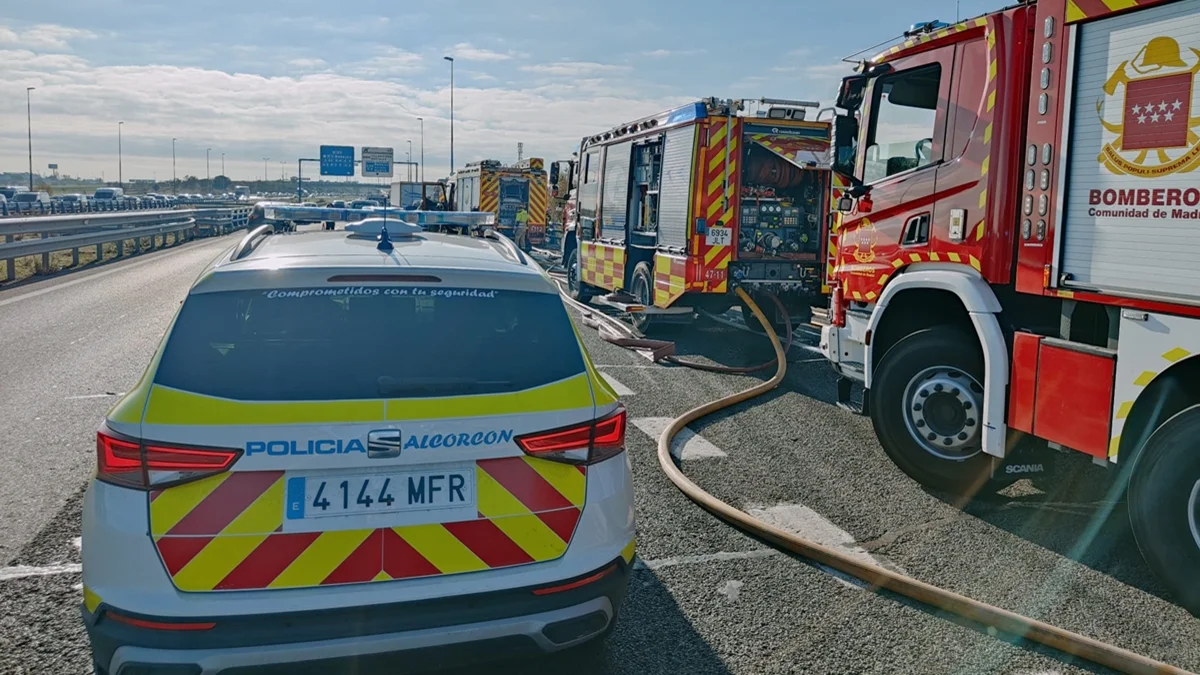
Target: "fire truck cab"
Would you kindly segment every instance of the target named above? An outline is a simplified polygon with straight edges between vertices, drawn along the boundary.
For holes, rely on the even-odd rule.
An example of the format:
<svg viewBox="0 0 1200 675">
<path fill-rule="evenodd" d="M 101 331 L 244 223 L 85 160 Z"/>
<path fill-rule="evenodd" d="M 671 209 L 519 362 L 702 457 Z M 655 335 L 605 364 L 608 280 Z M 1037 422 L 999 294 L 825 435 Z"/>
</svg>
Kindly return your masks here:
<svg viewBox="0 0 1200 675">
<path fill-rule="evenodd" d="M 601 300 L 629 313 L 635 326 L 644 332 L 656 324 L 690 322 L 698 309 L 722 313 L 734 304 L 733 285 L 743 285 L 752 293 L 772 292 L 784 300 L 789 313 L 806 322 L 822 289 L 825 221 L 829 208 L 829 123 L 804 119 L 815 103 L 766 99 L 752 101 L 711 98 L 624 124 L 583 139 L 571 187 L 576 192 L 575 227 L 567 229 L 563 250 L 571 293 L 580 300 L 602 295 Z M 751 104 L 759 108 L 754 116 L 747 112 Z"/>
<path fill-rule="evenodd" d="M 1107 2 L 1039 0 L 952 25 L 935 22 L 914 25 L 901 43 L 865 61 L 840 85 L 834 131 L 836 166 L 848 187 L 840 197 L 829 324 L 823 331 L 821 348 L 840 374 L 839 397 L 849 406 L 855 384 L 883 448 L 902 470 L 924 485 L 970 497 L 988 481 L 1036 476 L 1080 456 L 1108 469 L 1127 496 L 1132 530 L 1148 563 L 1193 613 L 1200 613 L 1200 323 L 1200 189 L 1192 172 L 1200 165 L 1196 78 L 1200 70 L 1200 0 Z"/>
</svg>

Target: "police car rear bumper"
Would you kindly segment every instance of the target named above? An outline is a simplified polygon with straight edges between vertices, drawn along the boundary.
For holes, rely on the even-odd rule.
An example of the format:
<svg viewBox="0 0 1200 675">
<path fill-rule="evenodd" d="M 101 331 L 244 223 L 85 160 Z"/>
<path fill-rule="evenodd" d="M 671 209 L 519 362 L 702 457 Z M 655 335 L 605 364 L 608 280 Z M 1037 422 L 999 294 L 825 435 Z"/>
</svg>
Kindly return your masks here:
<svg viewBox="0 0 1200 675">
<path fill-rule="evenodd" d="M 547 585 L 433 600 L 334 610 L 186 619 L 191 622 L 216 624 L 207 631 L 180 631 L 139 628 L 105 616 L 110 608 L 100 605 L 94 614 L 82 610 L 95 661 L 109 675 L 201 675 L 241 673 L 325 673 L 348 664 L 365 673 L 379 665 L 390 672 L 464 666 L 472 663 L 553 652 L 581 644 L 603 633 L 614 619 L 626 593 L 630 566 L 621 558 L 578 580 L 587 580 L 604 570 L 613 569 L 597 581 L 545 595 L 534 594 Z M 142 621 L 171 622 L 169 618 L 134 615 Z M 554 586 L 569 586 L 573 580 L 567 579 Z"/>
</svg>

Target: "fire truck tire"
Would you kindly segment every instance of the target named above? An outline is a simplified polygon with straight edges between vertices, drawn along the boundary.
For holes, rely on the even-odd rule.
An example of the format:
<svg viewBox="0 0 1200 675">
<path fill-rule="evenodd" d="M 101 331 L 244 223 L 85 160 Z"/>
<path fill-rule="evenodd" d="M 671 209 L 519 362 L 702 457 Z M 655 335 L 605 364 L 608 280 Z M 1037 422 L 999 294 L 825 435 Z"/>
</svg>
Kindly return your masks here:
<svg viewBox="0 0 1200 675">
<path fill-rule="evenodd" d="M 1200 439 L 1200 404 L 1179 412 L 1169 419 L 1152 434 L 1138 455 L 1131 473 L 1128 495 L 1128 510 L 1133 532 L 1139 547 L 1148 564 L 1173 592 L 1184 608 L 1200 617 L 1200 518 Z"/>
<path fill-rule="evenodd" d="M 978 422 L 982 408 L 983 359 L 975 336 L 956 329 L 931 328 L 918 331 L 900 340 L 886 352 L 876 368 L 870 393 L 870 414 L 875 431 L 885 451 L 902 471 L 924 486 L 957 495 L 972 496 L 990 479 L 990 460 L 981 451 L 981 426 Z M 933 438 L 918 438 L 915 433 L 924 428 Z"/>
<path fill-rule="evenodd" d="M 580 274 L 582 269 L 581 248 L 575 245 L 571 250 L 566 259 L 566 265 L 568 292 L 569 297 L 574 300 L 586 304 L 595 294 L 593 286 L 582 282 Z"/>
<path fill-rule="evenodd" d="M 629 292 L 643 306 L 653 306 L 653 291 L 654 285 L 653 276 L 649 263 L 643 261 L 636 265 L 632 274 Z M 643 334 L 649 334 L 653 329 L 654 322 L 651 316 L 639 313 L 633 313 L 629 316 L 635 328 Z"/>
</svg>

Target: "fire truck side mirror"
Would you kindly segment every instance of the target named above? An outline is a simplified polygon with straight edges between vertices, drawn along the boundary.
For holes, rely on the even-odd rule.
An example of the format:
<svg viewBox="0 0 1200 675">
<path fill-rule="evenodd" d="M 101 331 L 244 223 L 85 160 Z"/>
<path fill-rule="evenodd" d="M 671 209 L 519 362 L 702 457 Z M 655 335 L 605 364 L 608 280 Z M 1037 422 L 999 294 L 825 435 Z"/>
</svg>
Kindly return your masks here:
<svg viewBox="0 0 1200 675">
<path fill-rule="evenodd" d="M 845 213 L 850 213 L 854 207 L 854 199 L 849 196 L 841 196 L 838 201 L 836 208 L 838 212 Z"/>
</svg>

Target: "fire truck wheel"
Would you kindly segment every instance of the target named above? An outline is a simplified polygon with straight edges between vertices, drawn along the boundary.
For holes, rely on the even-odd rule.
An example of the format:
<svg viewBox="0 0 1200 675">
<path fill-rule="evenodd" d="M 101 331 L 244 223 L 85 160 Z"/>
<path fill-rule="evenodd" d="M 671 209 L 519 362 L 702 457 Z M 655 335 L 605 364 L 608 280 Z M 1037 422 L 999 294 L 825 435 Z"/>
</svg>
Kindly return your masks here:
<svg viewBox="0 0 1200 675">
<path fill-rule="evenodd" d="M 990 461 L 982 452 L 981 429 L 983 362 L 975 336 L 954 329 L 932 328 L 916 332 L 900 340 L 887 351 L 876 368 L 870 395 L 870 414 L 875 431 L 885 451 L 901 470 L 922 485 L 958 495 L 973 496 L 990 478 Z"/>
<path fill-rule="evenodd" d="M 649 263 L 642 261 L 635 266 L 631 279 L 630 294 L 637 299 L 640 304 L 648 307 L 653 305 L 653 277 Z M 632 313 L 630 317 L 635 328 L 643 334 L 648 334 L 652 329 L 653 321 L 651 316 L 640 313 Z"/>
<path fill-rule="evenodd" d="M 569 296 L 574 300 L 586 304 L 594 294 L 591 286 L 582 282 L 580 272 L 582 267 L 580 247 L 575 246 L 566 259 L 566 267 Z"/>
<path fill-rule="evenodd" d="M 1185 608 L 1200 617 L 1200 584 L 1195 583 L 1200 576 L 1200 439 L 1200 405 L 1195 405 L 1180 412 L 1169 419 L 1151 435 L 1137 457 L 1131 474 L 1128 496 L 1128 508 L 1132 529 L 1142 554 L 1150 566 L 1175 594 Z"/>
</svg>

